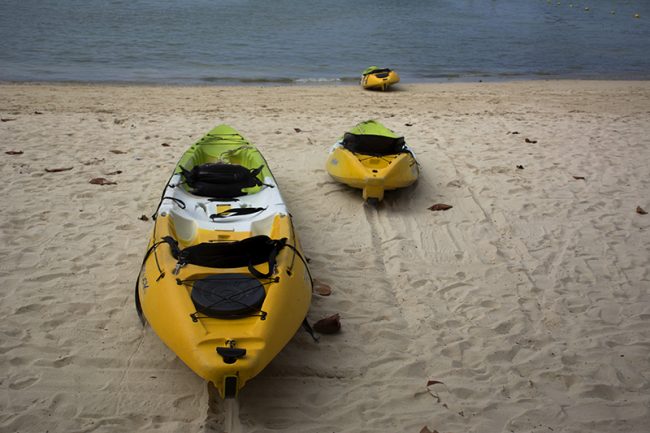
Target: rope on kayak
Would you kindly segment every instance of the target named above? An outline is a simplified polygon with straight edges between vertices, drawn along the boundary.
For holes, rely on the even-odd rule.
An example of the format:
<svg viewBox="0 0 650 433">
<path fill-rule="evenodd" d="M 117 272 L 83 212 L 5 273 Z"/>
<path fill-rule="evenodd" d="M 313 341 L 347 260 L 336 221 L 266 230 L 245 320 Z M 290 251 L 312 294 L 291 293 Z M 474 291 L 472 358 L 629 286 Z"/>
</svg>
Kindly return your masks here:
<svg viewBox="0 0 650 433">
<path fill-rule="evenodd" d="M 294 245 L 289 244 L 285 244 L 285 246 L 290 248 L 293 252 L 292 261 L 289 267 L 288 266 L 287 272 L 290 277 L 293 268 L 296 256 L 298 256 L 304 265 L 310 280 L 310 289 L 313 290 L 313 280 L 307 261 L 298 250 Z M 313 329 L 309 322 L 307 317 L 305 317 L 302 323 L 302 327 L 312 338 L 314 342 L 319 343 L 319 339 L 315 334 Z M 292 222 L 290 222 L 291 232 L 292 239 L 296 239 L 294 231 L 294 227 Z"/>
<path fill-rule="evenodd" d="M 159 277 L 155 280 L 158 281 L 165 276 L 165 272 L 161 269 L 159 261 L 156 252 L 157 247 L 162 244 L 167 242 L 163 240 L 153 243 L 152 245 L 147 251 L 143 260 L 143 265 L 147 260 L 149 256 L 153 253 L 153 254 L 157 268 L 159 272 Z"/>
<path fill-rule="evenodd" d="M 310 280 L 310 284 L 313 289 L 313 279 L 306 260 L 298 250 L 292 245 L 288 244 L 284 245 L 294 251 L 294 255 L 297 255 L 301 260 L 304 264 L 308 275 Z M 292 274 L 288 271 L 289 275 L 291 275 Z"/>
<path fill-rule="evenodd" d="M 174 177 L 175 173 L 172 173 L 165 185 L 161 194 L 161 197 L 155 211 L 152 215 L 151 217 L 154 221 L 156 220 L 158 215 L 158 211 L 162 203 L 162 202 L 165 198 L 165 193 L 168 186 L 172 186 L 170 184 L 173 177 Z"/>
<path fill-rule="evenodd" d="M 182 200 L 175 197 L 167 196 L 166 196 L 162 198 L 161 202 L 164 200 L 170 200 L 177 204 L 181 209 L 186 209 L 186 205 Z"/>
<path fill-rule="evenodd" d="M 313 280 L 307 261 L 301 254 L 295 246 L 287 243 L 285 246 L 290 248 L 293 252 L 292 261 L 288 267 L 287 272 L 290 277 L 292 274 L 292 270 L 294 266 L 295 258 L 297 255 L 301 259 L 307 271 L 310 281 L 311 288 L 313 289 Z M 291 236 L 295 243 L 296 238 L 295 236 L 294 227 L 292 221 L 290 221 Z"/>
</svg>

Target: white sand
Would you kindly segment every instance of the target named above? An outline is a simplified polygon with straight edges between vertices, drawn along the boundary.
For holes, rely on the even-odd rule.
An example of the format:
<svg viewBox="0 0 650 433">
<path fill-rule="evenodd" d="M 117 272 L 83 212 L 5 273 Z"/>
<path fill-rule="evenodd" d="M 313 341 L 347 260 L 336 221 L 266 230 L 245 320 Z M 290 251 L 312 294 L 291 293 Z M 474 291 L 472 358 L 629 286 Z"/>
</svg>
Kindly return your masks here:
<svg viewBox="0 0 650 433">
<path fill-rule="evenodd" d="M 314 276 L 334 288 L 331 297 L 314 296 L 310 320 L 340 312 L 344 331 L 315 343 L 301 331 L 271 365 L 241 391 L 239 407 L 242 432 L 419 432 L 424 427 L 441 432 L 647 432 L 650 420 L 650 216 L 635 213 L 637 205 L 650 211 L 650 82 L 537 82 L 407 85 L 388 93 L 365 92 L 355 86 L 293 87 L 168 87 L 69 85 L 0 85 L 0 143 L 3 205 L 0 214 L 0 432 L 195 432 L 224 430 L 224 404 L 147 329 L 142 330 L 133 306 L 133 287 L 152 225 L 137 218 L 153 212 L 167 177 L 183 151 L 211 127 L 227 122 L 255 143 L 267 157 L 292 213 Z M 421 161 L 422 175 L 415 187 L 388 195 L 379 209 L 363 206 L 360 193 L 333 182 L 323 170 L 328 147 L 350 126 L 372 117 L 403 134 Z M 426 210 L 434 202 L 454 205 L 445 213 Z M 94 176 L 115 180 L 117 185 L 89 185 Z M 69 168 L 70 172 L 46 173 L 45 168 Z"/>
</svg>

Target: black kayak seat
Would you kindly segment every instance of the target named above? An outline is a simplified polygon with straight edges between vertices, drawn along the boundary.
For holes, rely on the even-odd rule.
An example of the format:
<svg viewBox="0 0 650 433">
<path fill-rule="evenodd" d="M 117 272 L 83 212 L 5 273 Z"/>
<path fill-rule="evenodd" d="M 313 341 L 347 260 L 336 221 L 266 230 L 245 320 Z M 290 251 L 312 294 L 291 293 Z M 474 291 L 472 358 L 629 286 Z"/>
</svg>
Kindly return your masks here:
<svg viewBox="0 0 650 433">
<path fill-rule="evenodd" d="M 381 156 L 397 154 L 407 152 L 405 141 L 403 137 L 399 137 L 395 138 L 377 135 L 346 133 L 342 141 L 343 147 L 354 153 L 376 156 Z"/>
<path fill-rule="evenodd" d="M 286 238 L 275 240 L 265 235 L 259 235 L 238 241 L 230 242 L 206 242 L 180 249 L 177 242 L 169 236 L 163 239 L 170 244 L 173 257 L 181 263 L 214 268 L 235 268 L 258 265 L 266 262 L 282 248 L 286 242 Z"/>
<path fill-rule="evenodd" d="M 242 189 L 264 185 L 258 175 L 262 170 L 263 166 L 253 169 L 249 169 L 243 166 L 235 164 L 217 163 L 207 163 L 195 166 L 190 170 L 180 167 L 182 177 L 184 178 L 190 192 L 196 195 L 204 197 L 233 198 L 247 194 Z"/>
</svg>

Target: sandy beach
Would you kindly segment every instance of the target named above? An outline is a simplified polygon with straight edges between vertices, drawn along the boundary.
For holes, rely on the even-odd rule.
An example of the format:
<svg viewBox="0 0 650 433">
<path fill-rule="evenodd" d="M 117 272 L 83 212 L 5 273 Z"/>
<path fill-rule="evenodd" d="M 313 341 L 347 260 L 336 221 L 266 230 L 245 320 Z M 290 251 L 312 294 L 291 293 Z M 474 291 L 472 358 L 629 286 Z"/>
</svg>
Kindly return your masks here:
<svg viewBox="0 0 650 433">
<path fill-rule="evenodd" d="M 212 127 L 227 122 L 263 151 L 281 188 L 315 278 L 333 288 L 329 297 L 315 295 L 309 317 L 312 322 L 338 312 L 343 330 L 316 342 L 300 331 L 274 361 L 239 394 L 239 432 L 350 433 L 417 432 L 647 432 L 650 421 L 650 216 L 637 213 L 637 206 L 650 212 L 650 81 L 529 81 L 504 83 L 404 84 L 387 93 L 365 92 L 357 86 L 141 86 L 61 84 L 0 84 L 0 146 L 3 207 L 0 211 L 0 432 L 223 432 L 225 404 L 160 341 L 150 328 L 141 327 L 133 303 L 133 288 L 153 223 L 139 218 L 152 215 L 169 174 L 183 151 Z M 389 194 L 378 208 L 363 205 L 360 192 L 334 182 L 323 169 L 329 148 L 350 126 L 374 118 L 404 136 L 421 163 L 421 177 L 414 187 Z M 445 212 L 428 210 L 435 202 L 454 206 Z M 88 183 L 99 176 L 115 183 L 107 186 Z"/>
</svg>

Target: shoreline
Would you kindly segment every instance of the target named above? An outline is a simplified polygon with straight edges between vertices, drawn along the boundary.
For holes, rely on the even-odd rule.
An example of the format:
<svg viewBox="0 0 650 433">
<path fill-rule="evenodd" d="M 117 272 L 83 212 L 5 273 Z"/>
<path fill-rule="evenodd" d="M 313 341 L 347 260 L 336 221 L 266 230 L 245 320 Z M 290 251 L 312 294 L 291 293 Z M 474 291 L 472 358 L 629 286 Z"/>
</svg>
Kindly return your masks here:
<svg viewBox="0 0 650 433">
<path fill-rule="evenodd" d="M 16 85 L 20 84 L 47 85 L 77 85 L 120 86 L 203 87 L 341 87 L 359 86 L 359 78 L 355 77 L 319 79 L 238 79 L 227 79 L 217 81 L 203 80 L 164 80 L 160 81 L 134 80 L 100 80 L 96 81 L 80 80 L 0 80 L 0 85 Z M 523 75 L 516 75 L 506 74 L 502 76 L 469 76 L 444 78 L 416 79 L 402 78 L 401 82 L 393 86 L 399 87 L 405 85 L 463 84 L 470 83 L 486 83 L 493 84 L 514 82 L 561 81 L 577 81 L 606 82 L 611 81 L 634 82 L 650 81 L 650 76 L 628 75 L 623 74 L 606 77 L 599 75 L 555 76 L 551 74 Z"/>
<path fill-rule="evenodd" d="M 650 212 L 650 81 L 533 80 L 498 83 L 405 84 L 390 92 L 368 92 L 357 86 L 199 86 L 0 83 L 0 140 L 3 207 L 0 211 L 0 275 L 2 279 L 0 361 L 5 367 L 0 382 L 0 430 L 25 432 L 60 431 L 222 431 L 226 422 L 223 402 L 147 328 L 142 328 L 133 305 L 133 288 L 153 225 L 140 217 L 152 214 L 168 176 L 184 150 L 219 123 L 230 124 L 261 150 L 275 176 L 315 279 L 333 288 L 330 297 L 314 295 L 309 321 L 340 313 L 342 333 L 322 336 L 318 345 L 300 330 L 275 360 L 240 392 L 241 430 L 358 433 L 385 431 L 554 431 L 608 433 L 643 431 L 650 416 L 647 349 L 650 344 L 650 216 L 635 212 L 637 206 Z M 422 165 L 419 181 L 411 188 L 388 193 L 379 208 L 365 207 L 358 192 L 333 181 L 324 170 L 328 149 L 349 127 L 373 117 L 404 137 Z M 436 202 L 454 206 L 445 212 L 432 212 L 427 208 Z M 100 186 L 88 181 L 101 176 L 116 184 Z"/>
</svg>

